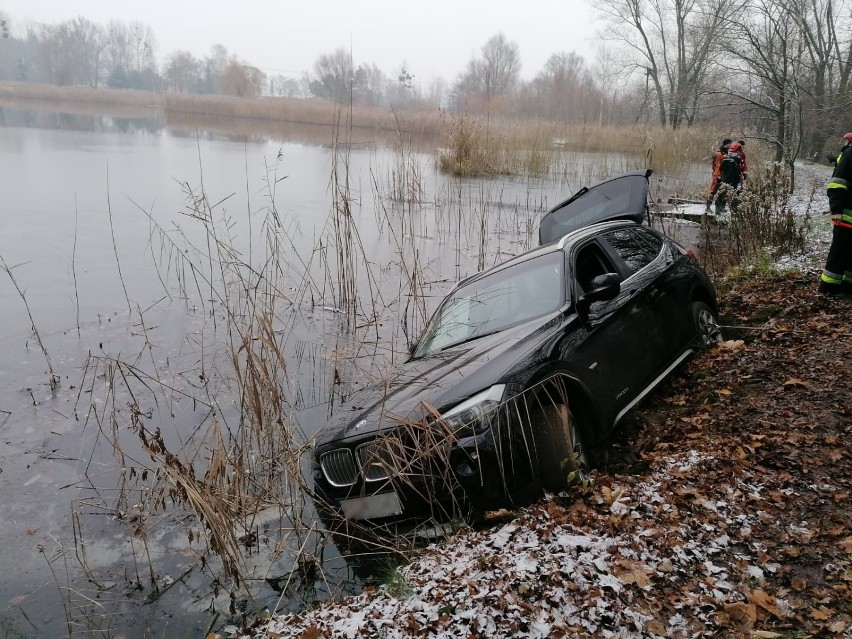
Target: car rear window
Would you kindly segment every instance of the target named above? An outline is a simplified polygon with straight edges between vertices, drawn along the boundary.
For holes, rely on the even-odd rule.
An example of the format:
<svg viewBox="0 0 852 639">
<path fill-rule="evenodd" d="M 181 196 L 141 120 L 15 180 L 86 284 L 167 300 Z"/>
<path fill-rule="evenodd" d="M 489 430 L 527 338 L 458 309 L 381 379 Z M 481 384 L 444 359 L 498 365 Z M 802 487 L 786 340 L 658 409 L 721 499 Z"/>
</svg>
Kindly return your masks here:
<svg viewBox="0 0 852 639">
<path fill-rule="evenodd" d="M 635 273 L 650 264 L 659 254 L 662 247 L 662 240 L 655 233 L 640 227 L 624 228 L 608 232 L 605 236 L 606 240 L 619 255 L 627 266 L 630 275 Z"/>
</svg>

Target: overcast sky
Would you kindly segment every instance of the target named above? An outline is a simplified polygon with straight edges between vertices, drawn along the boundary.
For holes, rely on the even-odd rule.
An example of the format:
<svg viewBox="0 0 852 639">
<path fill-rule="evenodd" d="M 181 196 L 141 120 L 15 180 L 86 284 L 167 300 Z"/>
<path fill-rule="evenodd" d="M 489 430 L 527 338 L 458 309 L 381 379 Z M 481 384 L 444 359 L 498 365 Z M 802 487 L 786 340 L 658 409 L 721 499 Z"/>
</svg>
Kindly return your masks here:
<svg viewBox="0 0 852 639">
<path fill-rule="evenodd" d="M 296 77 L 311 69 L 316 58 L 339 47 L 351 48 L 355 64 L 374 63 L 389 76 L 396 73 L 405 59 L 417 82 L 423 84 L 440 75 L 451 82 L 490 37 L 500 32 L 519 45 L 522 63 L 521 77 L 532 78 L 553 52 L 575 50 L 591 62 L 596 27 L 592 26 L 590 0 L 494 0 L 487 2 L 464 0 L 239 0 L 139 0 L 133 3 L 120 0 L 0 0 L 0 10 L 10 14 L 13 28 L 21 28 L 27 19 L 53 23 L 81 15 L 104 25 L 111 19 L 141 21 L 152 27 L 158 37 L 158 62 L 175 49 L 186 49 L 198 57 L 208 54 L 212 45 L 220 43 L 239 58 L 272 75 L 281 74 Z"/>
</svg>

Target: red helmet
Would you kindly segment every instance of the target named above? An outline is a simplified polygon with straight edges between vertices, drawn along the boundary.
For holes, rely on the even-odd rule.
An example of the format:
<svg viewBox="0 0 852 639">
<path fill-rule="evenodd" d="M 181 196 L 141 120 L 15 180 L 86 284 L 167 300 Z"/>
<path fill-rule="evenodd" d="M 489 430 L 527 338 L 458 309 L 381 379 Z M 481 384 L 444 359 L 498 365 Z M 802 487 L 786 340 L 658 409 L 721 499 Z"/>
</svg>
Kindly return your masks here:
<svg viewBox="0 0 852 639">
<path fill-rule="evenodd" d="M 734 142 L 730 145 L 729 150 L 731 152 L 739 152 L 743 145 L 739 142 Z"/>
<path fill-rule="evenodd" d="M 851 132 L 844 134 L 843 139 L 847 142 L 848 142 L 852 143 L 852 132 Z"/>
</svg>

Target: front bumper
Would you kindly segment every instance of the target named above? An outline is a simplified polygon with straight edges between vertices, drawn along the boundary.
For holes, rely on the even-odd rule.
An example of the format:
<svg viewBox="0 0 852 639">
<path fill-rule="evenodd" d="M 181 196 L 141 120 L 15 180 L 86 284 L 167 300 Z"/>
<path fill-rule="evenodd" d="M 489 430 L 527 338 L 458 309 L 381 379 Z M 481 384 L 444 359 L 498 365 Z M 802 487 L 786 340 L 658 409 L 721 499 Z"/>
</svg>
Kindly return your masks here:
<svg viewBox="0 0 852 639">
<path fill-rule="evenodd" d="M 472 520 L 485 511 L 513 504 L 520 498 L 527 500 L 533 495 L 520 495 L 535 490 L 528 463 L 524 464 L 500 453 L 490 432 L 443 444 L 441 450 L 387 471 L 387 477 L 380 481 L 366 481 L 362 471 L 351 486 L 336 486 L 329 482 L 318 461 L 330 450 L 315 450 L 312 471 L 316 492 L 329 509 L 348 519 L 375 521 L 380 522 L 430 519 L 441 523 L 457 519 Z M 353 451 L 364 442 L 350 446 Z M 327 448 L 339 450 L 340 445 Z"/>
</svg>

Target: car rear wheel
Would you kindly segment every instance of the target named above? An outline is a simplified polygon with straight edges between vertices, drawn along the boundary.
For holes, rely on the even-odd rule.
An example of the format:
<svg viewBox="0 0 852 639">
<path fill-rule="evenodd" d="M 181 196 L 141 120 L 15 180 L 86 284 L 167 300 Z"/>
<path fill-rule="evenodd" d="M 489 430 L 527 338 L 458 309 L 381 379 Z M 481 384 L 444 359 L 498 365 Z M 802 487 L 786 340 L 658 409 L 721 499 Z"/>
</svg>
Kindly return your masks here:
<svg viewBox="0 0 852 639">
<path fill-rule="evenodd" d="M 539 469 L 539 475 L 542 486 L 548 490 L 562 490 L 573 484 L 588 480 L 589 467 L 588 458 L 582 443 L 580 432 L 569 406 L 563 403 L 552 403 L 541 407 L 540 424 L 534 424 L 535 440 Z"/>
<path fill-rule="evenodd" d="M 704 302 L 700 301 L 693 302 L 692 308 L 694 323 L 699 344 L 703 348 L 708 348 L 713 344 L 722 341 L 722 332 L 715 314 L 710 306 Z"/>
</svg>

